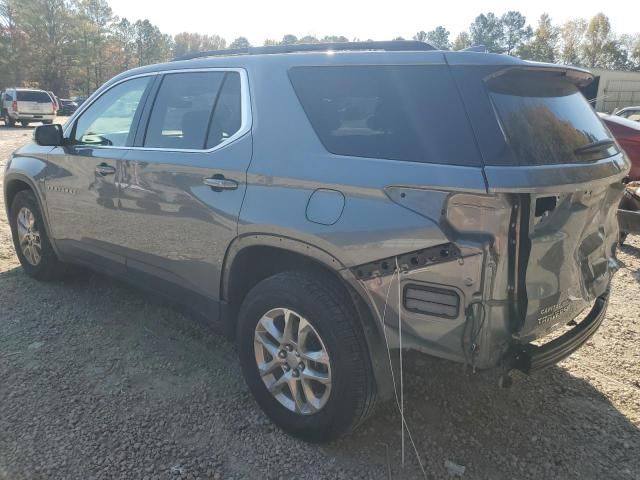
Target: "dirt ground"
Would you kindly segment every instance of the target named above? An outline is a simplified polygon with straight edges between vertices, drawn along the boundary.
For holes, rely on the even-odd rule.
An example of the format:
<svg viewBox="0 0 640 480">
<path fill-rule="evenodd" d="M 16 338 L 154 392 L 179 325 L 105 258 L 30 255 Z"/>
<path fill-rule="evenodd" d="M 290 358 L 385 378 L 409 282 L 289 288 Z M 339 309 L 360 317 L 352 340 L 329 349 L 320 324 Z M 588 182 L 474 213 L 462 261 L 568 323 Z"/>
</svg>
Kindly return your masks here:
<svg viewBox="0 0 640 480">
<path fill-rule="evenodd" d="M 208 478 L 221 479 L 268 478 L 351 479 L 424 478 L 414 453 L 408 445 L 405 466 L 401 462 L 399 413 L 389 404 L 355 433 L 329 445 L 309 445 L 282 434 L 259 410 L 243 382 L 233 345 L 177 309 L 104 276 L 86 273 L 60 283 L 38 283 L 22 273 L 14 253 L 4 209 L 0 204 L 0 479 L 137 479 Z M 408 356 L 405 376 L 407 421 L 428 478 L 448 478 L 447 461 L 465 467 L 463 479 L 561 478 L 566 479 L 640 479 L 640 237 L 631 237 L 619 254 L 623 267 L 616 277 L 607 319 L 595 337 L 564 363 L 530 377 L 516 376 L 512 389 L 502 390 L 482 376 L 465 374 L 460 366 L 414 354 Z M 0 127 L 0 171 L 11 151 L 31 139 L 32 129 Z"/>
</svg>

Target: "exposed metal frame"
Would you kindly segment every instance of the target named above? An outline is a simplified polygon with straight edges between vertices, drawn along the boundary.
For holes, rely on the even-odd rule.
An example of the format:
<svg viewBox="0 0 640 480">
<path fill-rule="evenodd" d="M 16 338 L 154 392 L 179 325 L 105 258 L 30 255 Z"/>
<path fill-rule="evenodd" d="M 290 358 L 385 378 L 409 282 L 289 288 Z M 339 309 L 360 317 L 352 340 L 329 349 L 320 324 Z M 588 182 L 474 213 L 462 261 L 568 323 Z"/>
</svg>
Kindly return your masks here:
<svg viewBox="0 0 640 480">
<path fill-rule="evenodd" d="M 63 133 L 66 138 L 71 132 L 76 122 L 84 113 L 89 108 L 100 98 L 114 87 L 132 79 L 150 76 L 162 76 L 167 74 L 182 73 L 192 73 L 216 71 L 221 72 L 235 72 L 240 75 L 241 87 L 241 122 L 240 129 L 231 136 L 212 148 L 206 149 L 188 149 L 135 146 L 120 146 L 92 145 L 90 148 L 132 150 L 201 153 L 209 153 L 226 146 L 243 136 L 251 130 L 253 117 L 252 119 L 251 99 L 248 75 L 244 68 L 230 67 L 213 67 L 209 68 L 199 68 L 169 69 L 158 71 L 144 73 L 127 77 L 115 82 L 93 98 L 83 104 L 69 120 L 64 126 Z"/>
</svg>

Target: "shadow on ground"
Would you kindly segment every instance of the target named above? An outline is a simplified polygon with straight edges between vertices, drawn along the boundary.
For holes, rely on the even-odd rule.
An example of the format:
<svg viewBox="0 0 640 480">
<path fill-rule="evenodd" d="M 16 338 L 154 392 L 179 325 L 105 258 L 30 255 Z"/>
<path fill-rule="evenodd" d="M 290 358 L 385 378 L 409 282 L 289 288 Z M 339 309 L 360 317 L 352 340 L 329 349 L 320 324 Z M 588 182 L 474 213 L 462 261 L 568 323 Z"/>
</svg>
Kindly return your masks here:
<svg viewBox="0 0 640 480">
<path fill-rule="evenodd" d="M 0 437 L 0 478 L 191 478 L 383 478 L 423 478 L 411 442 L 406 437 L 405 468 L 401 466 L 401 422 L 395 405 L 387 404 L 356 432 L 329 445 L 308 445 L 284 435 L 266 419 L 252 399 L 241 377 L 233 345 L 196 320 L 147 294 L 140 293 L 104 276 L 83 273 L 74 279 L 52 284 L 37 283 L 15 269 L 0 273 Z M 638 478 L 640 441 L 639 430 L 599 391 L 559 366 L 531 377 L 517 376 L 511 389 L 499 390 L 491 377 L 464 372 L 462 366 L 412 353 L 405 356 L 405 413 L 415 446 L 430 478 L 446 478 L 445 459 L 466 467 L 464 479 L 561 478 Z"/>
</svg>

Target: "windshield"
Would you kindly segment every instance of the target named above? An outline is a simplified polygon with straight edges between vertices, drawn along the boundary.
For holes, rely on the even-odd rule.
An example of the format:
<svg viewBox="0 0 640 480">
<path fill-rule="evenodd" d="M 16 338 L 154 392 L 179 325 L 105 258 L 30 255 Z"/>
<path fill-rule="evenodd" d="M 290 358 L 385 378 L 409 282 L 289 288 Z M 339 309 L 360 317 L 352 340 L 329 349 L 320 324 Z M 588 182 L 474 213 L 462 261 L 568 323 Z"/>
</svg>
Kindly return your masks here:
<svg viewBox="0 0 640 480">
<path fill-rule="evenodd" d="M 53 101 L 46 92 L 42 91 L 17 91 L 17 101 L 31 102 L 42 103 L 52 103 Z"/>
<path fill-rule="evenodd" d="M 597 160 L 610 156 L 618 152 L 617 147 L 609 142 L 612 138 L 610 134 L 576 86 L 561 77 L 551 77 L 548 72 L 523 71 L 499 76 L 487 82 L 492 100 L 495 106 L 508 141 L 520 164 L 525 165 L 534 165 L 572 163 Z"/>
</svg>

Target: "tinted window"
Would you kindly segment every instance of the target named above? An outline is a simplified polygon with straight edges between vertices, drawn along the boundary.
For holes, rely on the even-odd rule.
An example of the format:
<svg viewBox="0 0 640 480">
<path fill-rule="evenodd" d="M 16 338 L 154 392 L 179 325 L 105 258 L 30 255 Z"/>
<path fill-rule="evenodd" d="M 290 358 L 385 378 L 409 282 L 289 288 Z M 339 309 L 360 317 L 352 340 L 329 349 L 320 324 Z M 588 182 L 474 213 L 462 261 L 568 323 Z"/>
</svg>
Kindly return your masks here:
<svg viewBox="0 0 640 480">
<path fill-rule="evenodd" d="M 241 126 L 241 104 L 240 77 L 238 73 L 232 72 L 227 73 L 214 110 L 206 144 L 206 148 L 211 148 L 226 140 L 239 130 Z"/>
<path fill-rule="evenodd" d="M 552 77 L 546 72 L 525 72 L 502 75 L 488 82 L 491 98 L 496 108 L 508 141 L 518 163 L 528 165 L 570 163 L 597 160 L 614 154 L 618 151 L 615 146 L 592 150 L 580 148 L 593 143 L 611 138 L 609 133 L 577 87 L 562 78 Z"/>
<path fill-rule="evenodd" d="M 13 97 L 9 94 L 5 94 L 4 98 L 6 102 L 7 101 L 13 101 Z"/>
<path fill-rule="evenodd" d="M 211 148 L 228 138 L 239 129 L 241 120 L 240 99 L 240 81 L 239 74 L 235 72 L 216 72 L 203 72 L 168 74 L 164 78 L 153 106 L 143 146 L 158 148 L 197 149 Z"/>
<path fill-rule="evenodd" d="M 52 100 L 46 92 L 40 91 L 17 91 L 17 101 L 29 102 L 44 103 L 52 103 Z"/>
<path fill-rule="evenodd" d="M 103 94 L 85 110 L 76 122 L 74 139 L 77 144 L 103 145 L 114 146 L 123 146 L 127 145 L 135 115 L 139 108 L 142 97 L 152 77 L 141 77 L 120 83 Z"/>
<path fill-rule="evenodd" d="M 447 67 L 443 65 L 431 66 L 394 66 L 299 67 L 291 69 L 289 74 L 296 93 L 314 129 L 328 152 L 341 155 L 464 165 L 479 165 L 478 153 L 460 100 Z"/>
</svg>

